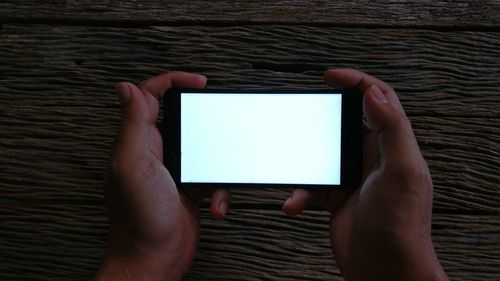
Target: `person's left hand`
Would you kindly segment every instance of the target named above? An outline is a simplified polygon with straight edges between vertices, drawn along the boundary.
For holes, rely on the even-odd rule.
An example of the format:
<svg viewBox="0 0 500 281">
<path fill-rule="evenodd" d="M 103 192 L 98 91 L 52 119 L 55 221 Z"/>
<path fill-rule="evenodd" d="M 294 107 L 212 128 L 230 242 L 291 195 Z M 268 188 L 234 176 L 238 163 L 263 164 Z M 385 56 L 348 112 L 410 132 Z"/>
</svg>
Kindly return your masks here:
<svg viewBox="0 0 500 281">
<path fill-rule="evenodd" d="M 205 76 L 180 72 L 170 72 L 154 77 L 142 82 L 137 86 L 130 83 L 119 83 L 116 88 L 122 107 L 122 123 L 114 144 L 105 189 L 111 228 L 109 245 L 95 280 L 179 280 L 189 268 L 194 258 L 199 237 L 199 205 L 204 197 L 212 195 L 211 210 L 213 216 L 220 219 L 224 218 L 228 207 L 230 195 L 228 190 L 218 189 L 214 191 L 206 190 L 178 190 L 168 171 L 163 164 L 163 147 L 161 134 L 157 128 L 156 123 L 159 112 L 159 100 L 170 87 L 187 88 L 204 88 L 207 80 Z"/>
</svg>

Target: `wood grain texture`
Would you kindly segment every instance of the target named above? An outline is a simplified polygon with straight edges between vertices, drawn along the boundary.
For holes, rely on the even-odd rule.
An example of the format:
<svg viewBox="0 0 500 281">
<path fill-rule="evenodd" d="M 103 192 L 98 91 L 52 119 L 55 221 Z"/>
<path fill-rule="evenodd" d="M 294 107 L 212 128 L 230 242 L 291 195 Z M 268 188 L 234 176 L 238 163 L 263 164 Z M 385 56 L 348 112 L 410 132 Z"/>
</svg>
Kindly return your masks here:
<svg viewBox="0 0 500 281">
<path fill-rule="evenodd" d="M 323 212 L 309 211 L 302 215 L 290 218 L 277 211 L 239 210 L 231 211 L 227 219 L 223 221 L 217 221 L 210 218 L 207 210 L 203 210 L 200 247 L 194 263 L 184 280 L 342 280 L 331 253 L 328 235 L 328 216 Z M 106 244 L 107 226 L 103 205 L 73 204 L 36 204 L 28 206 L 6 205 L 0 211 L 2 219 L 0 251 L 1 280 L 89 280 L 98 266 Z M 451 280 L 494 280 L 500 275 L 500 221 L 499 216 L 435 215 L 433 223 L 433 240 L 440 259 Z"/>
<path fill-rule="evenodd" d="M 280 88 L 323 88 L 322 73 L 328 66 L 359 67 L 389 82 L 396 87 L 411 120 L 423 152 L 429 163 L 435 185 L 433 236 L 440 259 L 452 280 L 496 280 L 500 274 L 500 196 L 498 167 L 500 163 L 500 85 L 498 81 L 500 70 L 500 34 L 488 32 L 444 32 L 402 29 L 338 28 L 275 25 L 236 27 L 214 27 L 196 26 L 129 28 L 4 24 L 0 32 L 0 211 L 0 280 L 88 280 L 96 270 L 106 242 L 107 222 L 102 195 L 102 181 L 112 138 L 119 122 L 119 105 L 113 90 L 114 83 L 123 80 L 137 81 L 166 70 L 179 69 L 205 73 L 209 78 L 209 87 Z M 289 190 L 237 191 L 227 221 L 213 221 L 204 210 L 202 215 L 203 231 L 197 260 L 185 280 L 341 280 L 329 248 L 325 212 L 311 211 L 296 218 L 287 218 L 278 211 Z"/>
<path fill-rule="evenodd" d="M 475 0 L 447 1 L 339 1 L 318 0 L 314 1 L 299 0 L 287 1 L 267 1 L 249 0 L 225 1 L 219 0 L 207 2 L 199 0 L 193 1 L 138 1 L 130 0 L 117 2 L 113 1 L 79 1 L 75 0 L 65 1 L 20 1 L 9 0 L 0 2 L 1 22 L 59 22 L 81 24 L 116 24 L 130 26 L 141 24 L 173 24 L 196 23 L 226 25 L 246 23 L 318 24 L 386 26 L 424 27 L 429 28 L 463 28 L 500 27 L 500 3 L 496 1 L 479 1 Z"/>
<path fill-rule="evenodd" d="M 111 142 L 119 123 L 119 110 L 94 107 L 56 107 L 25 106 L 0 109 L 0 143 L 3 148 L 0 152 L 0 187 L 1 201 L 15 201 L 21 199 L 25 202 L 96 202 L 102 199 L 101 187 Z M 435 187 L 435 208 L 442 211 L 451 210 L 495 212 L 500 211 L 500 192 L 498 188 L 499 176 L 496 170 L 499 164 L 498 149 L 500 130 L 494 120 L 447 117 L 440 118 L 416 116 L 411 118 L 422 149 L 432 171 Z M 279 209 L 282 203 L 288 197 L 289 190 L 242 190 L 234 192 L 233 203 L 236 207 L 251 204 L 261 208 Z"/>
<path fill-rule="evenodd" d="M 217 28 L 196 27 L 127 29 L 47 26 L 29 26 L 9 25 L 4 27 L 0 36 L 0 69 L 1 73 L 0 138 L 3 148 L 0 152 L 2 200 L 16 200 L 21 194 L 25 200 L 48 201 L 99 200 L 102 194 L 95 188 L 101 184 L 112 137 L 118 125 L 119 113 L 117 100 L 112 90 L 114 82 L 129 79 L 136 81 L 169 69 L 184 69 L 208 74 L 210 87 L 276 87 L 311 88 L 323 87 L 322 71 L 331 65 L 361 68 L 392 83 L 397 89 L 414 126 L 425 156 L 429 160 L 436 187 L 436 209 L 496 212 L 500 209 L 499 175 L 495 171 L 500 162 L 499 151 L 499 88 L 498 81 L 500 51 L 494 47 L 499 44 L 500 37 L 488 33 L 458 32 L 448 33 L 425 31 L 357 29 L 354 36 L 351 29 L 336 29 L 282 26 Z M 260 204 L 265 208 L 277 209 L 289 191 L 237 191 L 234 204 Z"/>
<path fill-rule="evenodd" d="M 500 36 L 496 33 L 470 32 L 442 32 L 415 30 L 324 28 L 301 26 L 225 27 L 156 27 L 132 29 L 31 25 L 4 25 L 0 39 L 2 84 L 1 88 L 4 105 L 25 105 L 28 99 L 31 105 L 53 106 L 116 107 L 114 95 L 110 94 L 111 85 L 117 81 L 128 79 L 136 81 L 170 69 L 180 69 L 201 72 L 209 76 L 209 86 L 254 88 L 261 87 L 294 87 L 298 88 L 325 87 L 322 78 L 323 71 L 329 67 L 351 67 L 360 68 L 389 82 L 396 88 L 410 115 L 500 118 L 498 103 L 498 81 L 500 50 Z M 84 88 L 85 94 L 73 91 Z"/>
</svg>

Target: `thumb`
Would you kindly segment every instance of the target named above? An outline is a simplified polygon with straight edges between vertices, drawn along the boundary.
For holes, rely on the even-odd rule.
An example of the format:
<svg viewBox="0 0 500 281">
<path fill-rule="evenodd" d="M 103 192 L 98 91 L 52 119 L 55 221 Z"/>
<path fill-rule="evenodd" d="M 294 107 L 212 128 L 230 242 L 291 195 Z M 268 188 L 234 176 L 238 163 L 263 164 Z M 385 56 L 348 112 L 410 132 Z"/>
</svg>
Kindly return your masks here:
<svg viewBox="0 0 500 281">
<path fill-rule="evenodd" d="M 113 158 L 127 167 L 143 157 L 146 156 L 150 141 L 150 117 L 149 108 L 146 99 L 143 94 L 133 83 L 124 82 L 117 84 L 116 89 L 122 108 L 122 119 L 120 128 L 115 140 L 113 151 Z"/>
<path fill-rule="evenodd" d="M 422 158 L 417 142 L 411 127 L 410 123 L 401 107 L 396 95 L 388 97 L 391 93 L 383 93 L 378 86 L 373 85 L 364 92 L 364 109 L 369 128 L 377 134 L 381 159 L 381 164 L 393 168 L 399 169 L 408 166 L 408 164 L 414 163 Z"/>
<path fill-rule="evenodd" d="M 142 92 L 138 87 L 131 83 L 127 82 L 121 82 L 116 85 L 116 91 L 122 107 L 122 121 L 130 122 L 135 121 L 145 122 L 147 123 L 149 119 L 149 110 L 146 98 Z"/>
</svg>

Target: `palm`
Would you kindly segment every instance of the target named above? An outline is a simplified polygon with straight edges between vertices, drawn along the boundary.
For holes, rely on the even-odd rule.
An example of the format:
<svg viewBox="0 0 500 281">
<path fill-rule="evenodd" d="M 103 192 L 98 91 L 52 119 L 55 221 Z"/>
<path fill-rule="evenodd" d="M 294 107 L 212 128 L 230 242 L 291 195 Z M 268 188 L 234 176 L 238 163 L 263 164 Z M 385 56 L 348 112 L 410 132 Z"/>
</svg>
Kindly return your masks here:
<svg viewBox="0 0 500 281">
<path fill-rule="evenodd" d="M 199 223 L 197 207 L 183 195 L 179 194 L 174 182 L 169 173 L 162 164 L 161 136 L 155 127 L 150 127 L 150 145 L 144 144 L 139 158 L 130 160 L 134 165 L 128 168 L 126 174 L 121 176 L 119 181 L 113 179 L 108 185 L 108 198 L 112 227 L 119 231 L 121 237 L 128 236 L 129 242 L 141 245 L 162 244 L 176 240 L 177 245 L 182 245 L 181 249 L 188 251 L 197 243 Z M 140 192 L 134 192 L 140 187 Z"/>
<path fill-rule="evenodd" d="M 387 275 L 396 280 L 408 273 L 407 263 L 423 264 L 422 255 L 433 267 L 437 263 L 430 236 L 430 227 L 432 204 L 432 184 L 428 170 L 403 109 L 393 89 L 384 83 L 374 78 L 352 70 L 330 72 L 325 76 L 334 84 L 349 88 L 354 86 L 364 93 L 364 106 L 366 119 L 363 152 L 363 182 L 361 188 L 353 193 L 341 204 L 330 199 L 326 203 L 333 215 L 330 222 L 332 247 L 340 269 L 346 280 L 365 280 L 369 277 L 373 279 L 388 280 Z"/>
<path fill-rule="evenodd" d="M 376 213 L 376 210 L 371 210 L 370 204 L 366 203 L 371 201 L 369 197 L 374 193 L 368 191 L 373 189 L 375 184 L 378 180 L 378 168 L 379 164 L 378 145 L 377 135 L 366 128 L 366 132 L 364 137 L 363 174 L 363 182 L 361 188 L 349 194 L 347 198 L 342 202 L 338 208 L 331 210 L 332 214 L 330 222 L 330 238 L 332 243 L 333 250 L 340 268 L 343 273 L 349 270 L 348 266 L 353 264 L 347 259 L 353 256 L 351 245 L 358 245 L 363 241 L 355 241 L 360 238 L 352 235 L 360 230 L 353 231 L 353 228 L 363 228 L 369 225 L 372 211 Z M 338 202 L 328 202 L 326 206 L 339 206 Z M 338 196 L 331 195 L 330 198 L 336 198 L 338 201 Z M 367 238 L 362 236 L 361 238 Z"/>
<path fill-rule="evenodd" d="M 108 251 L 110 256 L 119 258 L 129 256 L 129 262 L 140 261 L 149 263 L 137 267 L 136 274 L 153 274 L 148 268 L 154 268 L 156 274 L 167 275 L 171 278 L 179 278 L 187 271 L 193 260 L 199 236 L 199 204 L 203 198 L 212 195 L 212 213 L 217 218 L 223 218 L 227 210 L 219 207 L 229 202 L 229 193 L 226 189 L 207 192 L 201 189 L 179 192 L 170 174 L 163 164 L 163 148 L 162 137 L 156 125 L 159 112 L 159 99 L 172 86 L 184 88 L 204 88 L 207 79 L 202 76 L 178 72 L 171 72 L 154 77 L 143 82 L 138 86 L 128 83 L 118 83 L 117 90 L 122 106 L 122 123 L 114 144 L 107 180 L 106 191 L 111 228 L 111 244 Z"/>
<path fill-rule="evenodd" d="M 175 184 L 170 174 L 163 164 L 163 146 L 162 137 L 156 126 L 156 122 L 159 106 L 158 100 L 153 97 L 149 92 L 142 90 L 145 103 L 149 105 L 147 108 L 150 118 L 149 133 L 150 131 L 149 145 L 143 143 L 144 153 L 148 159 L 143 161 L 150 163 L 144 167 L 144 171 L 135 174 L 143 186 L 149 185 L 146 192 L 149 192 L 149 206 L 145 204 L 140 204 L 136 207 L 146 209 L 140 210 L 132 210 L 131 213 L 142 214 L 142 217 L 137 222 L 136 228 L 142 233 L 141 237 L 145 243 L 167 243 L 171 245 L 176 245 L 175 250 L 182 261 L 181 264 L 190 265 L 195 254 L 199 233 L 199 210 L 196 204 L 201 198 L 188 198 L 184 193 L 179 193 Z"/>
</svg>

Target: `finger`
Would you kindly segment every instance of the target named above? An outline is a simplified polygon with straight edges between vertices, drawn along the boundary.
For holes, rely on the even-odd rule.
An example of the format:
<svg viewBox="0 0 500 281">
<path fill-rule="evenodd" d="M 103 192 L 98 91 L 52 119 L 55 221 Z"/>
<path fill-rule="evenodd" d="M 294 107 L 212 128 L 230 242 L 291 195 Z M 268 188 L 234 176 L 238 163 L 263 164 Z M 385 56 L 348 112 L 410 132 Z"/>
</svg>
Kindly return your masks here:
<svg viewBox="0 0 500 281">
<path fill-rule="evenodd" d="M 289 197 L 285 202 L 282 207 L 282 211 L 286 214 L 289 215 L 296 215 L 302 213 L 302 212 L 311 202 L 313 198 L 313 196 L 311 192 L 307 190 L 301 189 L 297 189 L 293 191 Z"/>
<path fill-rule="evenodd" d="M 384 94 L 392 105 L 401 112 L 404 113 L 403 108 L 393 88 L 389 85 L 383 81 L 367 74 L 363 72 L 353 69 L 330 69 L 325 72 L 324 77 L 326 83 L 331 86 L 335 88 L 342 89 L 354 89 L 362 93 L 364 93 L 367 89 L 373 85 L 376 85 Z"/>
<path fill-rule="evenodd" d="M 320 206 L 324 208 L 332 213 L 334 213 L 339 206 L 341 206 L 350 193 L 356 189 L 346 188 L 341 189 L 321 190 L 313 190 L 297 189 L 292 192 L 290 196 L 283 205 L 282 210 L 284 212 L 288 215 L 296 215 L 301 213 L 309 206 Z"/>
<path fill-rule="evenodd" d="M 210 209 L 211 212 L 213 217 L 217 219 L 223 219 L 226 215 L 229 207 L 230 199 L 230 191 L 227 189 L 215 189 L 212 195 L 212 199 Z"/>
<path fill-rule="evenodd" d="M 186 72 L 174 71 L 155 76 L 144 81 L 139 84 L 139 88 L 151 94 L 158 100 L 163 96 L 166 91 L 173 87 L 182 88 L 187 88 L 200 89 L 205 87 L 207 80 L 205 76 L 197 74 L 188 73 Z"/>
<path fill-rule="evenodd" d="M 113 158 L 119 157 L 121 158 L 119 162 L 125 165 L 130 162 L 134 162 L 146 156 L 149 149 L 150 132 L 151 126 L 151 119 L 147 102 L 142 92 L 134 85 L 127 82 L 117 84 L 116 90 L 122 106 L 122 122 L 114 144 L 114 149 Z"/>
<path fill-rule="evenodd" d="M 383 165 L 390 165 L 396 169 L 400 169 L 419 162 L 414 162 L 422 159 L 420 151 L 409 121 L 404 114 L 395 108 L 389 101 L 382 91 L 375 85 L 373 85 L 365 91 L 364 96 L 365 113 L 367 118 L 368 123 L 371 129 L 374 130 L 378 138 L 381 160 Z"/>
<path fill-rule="evenodd" d="M 127 82 L 121 82 L 116 85 L 115 89 L 121 104 L 122 110 L 122 120 L 126 118 L 126 121 L 133 121 L 148 122 L 149 120 L 148 108 L 146 106 L 147 104 L 142 92 L 134 84 Z"/>
</svg>

